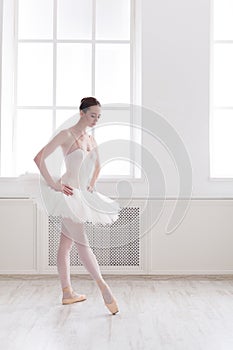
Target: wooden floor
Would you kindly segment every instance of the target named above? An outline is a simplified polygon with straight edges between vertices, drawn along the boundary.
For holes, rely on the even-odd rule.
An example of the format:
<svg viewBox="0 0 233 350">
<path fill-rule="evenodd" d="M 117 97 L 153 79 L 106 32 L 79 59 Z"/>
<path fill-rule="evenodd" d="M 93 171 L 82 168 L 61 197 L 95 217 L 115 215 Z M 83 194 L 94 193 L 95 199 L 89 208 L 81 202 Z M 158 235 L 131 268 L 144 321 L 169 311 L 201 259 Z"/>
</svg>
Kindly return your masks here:
<svg viewBox="0 0 233 350">
<path fill-rule="evenodd" d="M 111 315 L 105 306 L 101 295 L 94 281 L 88 276 L 72 276 L 73 288 L 79 293 L 84 293 L 88 296 L 86 301 L 70 305 L 62 306 L 60 285 L 57 276 L 0 275 L 0 348 L 6 350 L 81 350 L 90 349 L 107 350 L 111 349 L 122 350 L 135 349 L 152 350 L 233 350 L 233 277 L 204 277 L 190 276 L 186 277 L 138 276 L 104 276 L 106 281 L 112 289 L 118 301 L 120 312 L 115 315 Z"/>
</svg>

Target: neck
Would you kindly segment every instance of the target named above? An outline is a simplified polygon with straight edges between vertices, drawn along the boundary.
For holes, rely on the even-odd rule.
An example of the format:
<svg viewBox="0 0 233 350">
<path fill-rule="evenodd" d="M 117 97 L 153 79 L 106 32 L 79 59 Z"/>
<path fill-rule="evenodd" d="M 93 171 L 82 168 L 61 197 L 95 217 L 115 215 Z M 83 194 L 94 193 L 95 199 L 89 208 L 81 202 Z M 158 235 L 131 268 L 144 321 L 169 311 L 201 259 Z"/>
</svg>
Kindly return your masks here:
<svg viewBox="0 0 233 350">
<path fill-rule="evenodd" d="M 81 132 L 83 134 L 87 133 L 86 132 L 86 126 L 82 121 L 81 119 L 78 123 L 73 126 L 73 129 L 76 133 Z"/>
</svg>

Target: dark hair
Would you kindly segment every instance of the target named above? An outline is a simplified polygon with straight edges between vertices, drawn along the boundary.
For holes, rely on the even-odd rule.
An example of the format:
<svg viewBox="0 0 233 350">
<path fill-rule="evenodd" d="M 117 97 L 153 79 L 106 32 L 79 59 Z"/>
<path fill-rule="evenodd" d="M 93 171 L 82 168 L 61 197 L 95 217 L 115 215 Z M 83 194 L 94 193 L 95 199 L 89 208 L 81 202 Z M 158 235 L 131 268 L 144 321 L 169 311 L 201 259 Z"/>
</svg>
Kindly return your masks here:
<svg viewBox="0 0 233 350">
<path fill-rule="evenodd" d="M 83 99 L 82 97 L 81 103 L 79 109 L 80 111 L 83 110 L 85 114 L 86 112 L 87 111 L 89 107 L 97 105 L 101 107 L 101 105 L 99 101 L 94 97 L 84 97 Z"/>
</svg>

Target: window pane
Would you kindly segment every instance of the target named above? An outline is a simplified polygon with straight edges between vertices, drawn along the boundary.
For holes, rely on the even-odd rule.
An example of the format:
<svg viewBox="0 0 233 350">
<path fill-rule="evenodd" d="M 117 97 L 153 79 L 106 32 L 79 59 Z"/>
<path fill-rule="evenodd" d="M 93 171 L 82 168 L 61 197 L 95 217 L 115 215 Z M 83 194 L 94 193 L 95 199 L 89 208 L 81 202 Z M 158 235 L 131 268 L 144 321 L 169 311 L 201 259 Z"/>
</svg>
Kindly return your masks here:
<svg viewBox="0 0 233 350">
<path fill-rule="evenodd" d="M 101 96 L 102 103 L 130 103 L 130 46 L 127 44 L 97 44 L 96 47 L 96 95 Z"/>
<path fill-rule="evenodd" d="M 102 166 L 99 176 L 107 177 L 116 176 L 129 176 L 130 172 L 130 163 L 129 161 L 119 160 L 113 160 L 104 165 L 102 163 L 101 167 Z M 127 156 L 127 155 L 125 156 L 129 159 Z"/>
<path fill-rule="evenodd" d="M 16 176 L 17 176 L 26 171 L 33 172 L 37 172 L 39 171 L 36 165 L 33 160 L 35 156 L 40 150 L 43 147 L 48 143 L 50 138 L 52 134 L 52 111 L 44 110 L 18 110 L 17 115 L 17 125 L 15 142 L 16 168 Z"/>
<path fill-rule="evenodd" d="M 101 144 L 106 142 L 106 146 L 108 141 L 116 140 L 121 139 L 126 140 L 130 140 L 130 126 L 116 125 L 106 125 L 101 127 L 101 125 L 98 126 L 95 131 L 95 136 L 97 143 Z"/>
<path fill-rule="evenodd" d="M 19 39 L 51 39 L 53 36 L 53 0 L 19 0 L 18 13 L 18 35 Z"/>
<path fill-rule="evenodd" d="M 94 133 L 97 144 L 113 140 L 121 139 L 130 140 L 130 110 L 107 110 L 102 109 L 100 118 L 97 125 L 94 129 Z M 105 125 L 106 123 L 110 123 L 110 125 Z M 129 125 L 124 125 L 124 123 L 127 124 Z M 111 124 L 112 121 L 112 126 Z"/>
<path fill-rule="evenodd" d="M 130 140 L 130 126 L 118 125 L 101 126 L 99 123 L 95 130 L 95 136 L 96 142 L 100 145 L 99 152 L 100 156 L 100 160 L 102 168 L 101 169 L 100 176 L 111 176 L 115 175 L 119 176 L 124 175 L 130 175 L 130 158 L 131 160 L 130 151 L 130 145 L 128 142 L 126 146 L 122 144 L 122 147 L 124 147 L 124 157 L 127 160 L 114 159 L 114 158 L 104 165 L 105 159 L 109 160 L 107 155 L 109 155 L 109 145 L 108 141 L 116 140 Z M 119 154 L 123 154 L 120 151 L 120 147 L 121 143 L 119 142 Z M 102 156 L 102 162 L 101 160 Z"/>
<path fill-rule="evenodd" d="M 123 125 L 123 123 L 127 123 L 130 124 L 130 110 L 128 109 L 107 109 L 107 107 L 110 108 L 110 106 L 106 105 L 105 106 L 102 102 L 102 99 L 97 96 L 97 98 L 100 102 L 102 106 L 101 115 L 99 120 L 97 124 L 97 126 L 102 124 L 114 122 L 114 123 L 118 123 L 121 125 Z M 116 107 L 122 107 L 122 108 L 126 105 L 122 104 L 116 104 Z M 117 135 L 114 136 L 117 137 Z"/>
<path fill-rule="evenodd" d="M 57 47 L 57 105 L 66 106 L 78 106 L 80 101 L 83 96 L 91 96 L 91 75 L 92 71 L 91 56 L 91 44 L 74 44 L 66 43 L 64 44 L 58 44 Z"/>
<path fill-rule="evenodd" d="M 53 63 L 52 44 L 46 43 L 19 43 L 18 48 L 18 78 L 17 95 L 18 105 L 52 105 L 53 71 Z"/>
<path fill-rule="evenodd" d="M 213 1 L 214 7 L 214 39 L 217 40 L 233 40 L 233 1 L 231 0 L 215 0 Z"/>
<path fill-rule="evenodd" d="M 65 129 L 75 124 L 79 119 L 79 111 L 75 110 L 70 110 L 57 110 L 56 115 L 56 129 L 61 128 L 62 125 L 65 123 L 65 124 L 62 128 L 63 129 Z"/>
<path fill-rule="evenodd" d="M 213 119 L 212 140 L 212 151 L 211 149 L 212 157 L 211 167 L 212 166 L 211 172 L 211 176 L 216 177 L 233 177 L 233 164 L 232 160 L 233 148 L 233 139 L 232 135 L 233 125 L 233 110 L 215 110 L 213 115 Z"/>
<path fill-rule="evenodd" d="M 119 1 L 111 0 L 98 0 L 96 3 L 96 39 L 126 40 L 130 40 L 130 0 L 117 0 Z"/>
<path fill-rule="evenodd" d="M 214 81 L 214 106 L 233 106 L 233 64 L 232 66 L 233 58 L 233 44 L 214 44 L 214 71 L 213 75 Z"/>
<path fill-rule="evenodd" d="M 57 39 L 91 39 L 92 35 L 92 0 L 58 0 L 57 5 Z"/>
</svg>

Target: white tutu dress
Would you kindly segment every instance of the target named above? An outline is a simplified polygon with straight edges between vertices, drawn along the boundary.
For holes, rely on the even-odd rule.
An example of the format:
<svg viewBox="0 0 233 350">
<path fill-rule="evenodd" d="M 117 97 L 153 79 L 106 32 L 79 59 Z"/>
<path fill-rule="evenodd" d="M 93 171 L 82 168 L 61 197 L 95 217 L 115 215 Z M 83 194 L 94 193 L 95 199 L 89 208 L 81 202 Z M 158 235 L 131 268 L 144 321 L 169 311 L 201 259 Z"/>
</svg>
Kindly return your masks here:
<svg viewBox="0 0 233 350">
<path fill-rule="evenodd" d="M 19 180 L 23 186 L 25 194 L 35 200 L 39 208 L 43 210 L 45 209 L 48 215 L 59 216 L 70 219 L 75 223 L 83 223 L 88 222 L 94 224 L 110 224 L 117 220 L 119 216 L 120 207 L 117 202 L 95 190 L 91 192 L 87 190 L 89 184 L 93 174 L 96 158 L 96 154 L 93 150 L 89 152 L 79 147 L 64 157 L 66 171 L 61 178 L 57 177 L 53 177 L 54 181 L 61 179 L 62 183 L 73 188 L 73 195 L 67 195 L 61 192 L 56 191 L 49 186 L 42 175 L 26 173 L 19 176 Z"/>
</svg>

